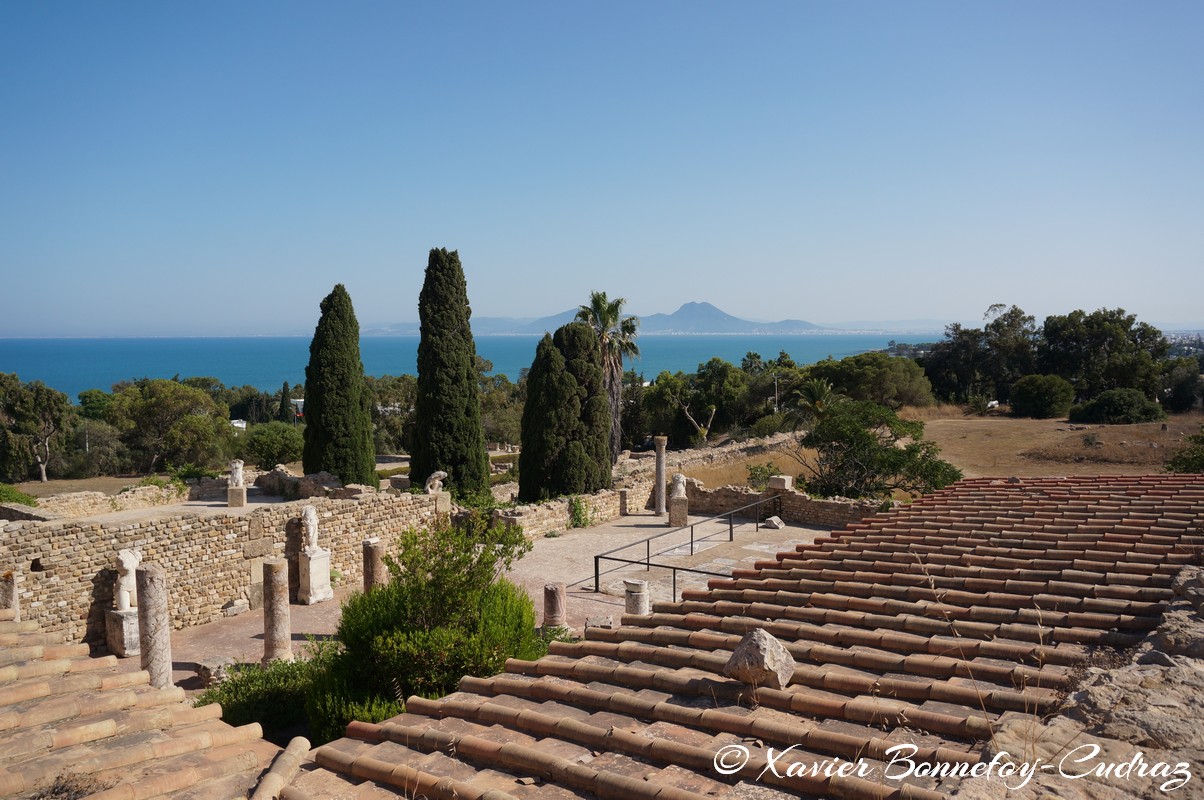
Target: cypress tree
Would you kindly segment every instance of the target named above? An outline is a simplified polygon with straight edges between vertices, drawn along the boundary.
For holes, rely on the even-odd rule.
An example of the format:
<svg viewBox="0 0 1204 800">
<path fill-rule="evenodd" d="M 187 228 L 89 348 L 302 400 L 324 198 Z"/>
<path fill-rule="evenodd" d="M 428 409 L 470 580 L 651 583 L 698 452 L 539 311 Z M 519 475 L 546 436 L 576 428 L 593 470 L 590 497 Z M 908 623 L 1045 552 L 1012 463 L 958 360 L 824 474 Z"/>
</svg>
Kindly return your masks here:
<svg viewBox="0 0 1204 800">
<path fill-rule="evenodd" d="M 489 464 L 481 421 L 475 347 L 469 323 L 471 312 L 468 301 L 466 283 L 458 253 L 441 248 L 430 251 L 423 287 L 419 296 L 420 338 L 417 361 L 417 394 L 415 404 L 415 425 L 410 472 L 414 482 L 423 481 L 433 472 L 440 470 L 447 472 L 449 487 L 462 497 L 487 491 L 489 486 Z"/>
<path fill-rule="evenodd" d="M 359 329 L 350 298 L 343 285 L 339 283 L 321 303 L 321 314 L 310 348 L 310 360 L 306 370 L 306 385 L 303 466 L 307 474 L 322 471 L 333 473 L 345 484 L 379 485 L 375 469 L 375 452 L 368 394 L 366 390 L 359 348 Z"/>
<path fill-rule="evenodd" d="M 574 323 L 561 327 L 554 336 L 546 335 L 541 341 L 527 379 L 527 394 L 522 421 L 522 448 L 519 460 L 519 500 L 536 501 L 568 494 L 589 493 L 608 487 L 611 481 L 609 450 L 610 415 L 597 336 L 585 324 Z"/>
<path fill-rule="evenodd" d="M 295 409 L 292 403 L 291 390 L 288 382 L 284 381 L 280 395 L 280 399 L 277 411 L 277 420 L 284 422 L 293 423 L 295 418 Z"/>
<path fill-rule="evenodd" d="M 575 487 L 566 493 L 591 493 L 609 487 L 611 482 L 610 436 L 611 430 L 611 414 L 604 374 L 603 359 L 599 338 L 590 326 L 582 322 L 574 322 L 557 329 L 552 341 L 565 358 L 565 370 L 576 380 L 580 406 L 579 425 L 574 440 L 580 443 L 585 461 L 584 468 L 584 480 L 579 489 Z"/>
</svg>

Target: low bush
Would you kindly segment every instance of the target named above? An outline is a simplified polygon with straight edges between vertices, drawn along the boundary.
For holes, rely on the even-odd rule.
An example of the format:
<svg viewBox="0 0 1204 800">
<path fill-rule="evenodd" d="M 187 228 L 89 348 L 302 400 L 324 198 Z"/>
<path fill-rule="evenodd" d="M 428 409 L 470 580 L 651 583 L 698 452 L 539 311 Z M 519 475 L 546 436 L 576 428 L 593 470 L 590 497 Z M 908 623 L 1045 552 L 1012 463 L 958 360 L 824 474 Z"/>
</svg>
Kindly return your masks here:
<svg viewBox="0 0 1204 800">
<path fill-rule="evenodd" d="M 1012 385 L 1010 394 L 1012 411 L 1015 416 L 1042 419 L 1060 417 L 1068 413 L 1074 401 L 1074 388 L 1067 380 L 1055 375 L 1028 375 L 1019 379 Z"/>
<path fill-rule="evenodd" d="M 757 438 L 765 438 L 788 429 L 792 426 L 785 413 L 776 413 L 764 416 L 758 419 L 750 426 L 750 435 Z"/>
<path fill-rule="evenodd" d="M 764 491 L 768 486 L 769 478 L 775 475 L 781 474 L 776 465 L 772 462 L 767 462 L 763 465 L 751 464 L 746 465 L 748 476 L 747 483 L 750 488 L 759 491 Z"/>
<path fill-rule="evenodd" d="M 1150 400 L 1138 389 L 1125 388 L 1105 391 L 1092 401 L 1072 407 L 1069 414 L 1069 421 L 1073 423 L 1132 424 L 1156 421 L 1166 418 L 1166 414 L 1158 404 Z"/>
<path fill-rule="evenodd" d="M 188 463 L 175 467 L 169 465 L 168 472 L 174 479 L 182 481 L 192 480 L 204 478 L 216 478 L 220 475 L 218 472 L 193 463 Z"/>
<path fill-rule="evenodd" d="M 581 496 L 575 495 L 569 498 L 569 528 L 588 528 L 592 523 L 592 516 L 589 507 Z"/>
<path fill-rule="evenodd" d="M 202 693 L 194 704 L 198 706 L 221 703 L 223 720 L 235 727 L 257 721 L 261 724 L 268 739 L 278 738 L 292 729 L 306 723 L 305 699 L 313 677 L 313 661 L 299 660 L 294 662 L 275 661 L 265 667 L 256 664 L 242 665 L 226 681 Z"/>
<path fill-rule="evenodd" d="M 11 503 L 25 505 L 35 507 L 38 505 L 36 498 L 20 491 L 8 484 L 0 483 L 0 503 Z"/>
<path fill-rule="evenodd" d="M 1204 473 L 1204 426 L 1201 427 L 1201 434 L 1193 435 L 1187 437 L 1188 446 L 1172 457 L 1168 462 L 1166 467 L 1169 472 L 1182 473 Z"/>
<path fill-rule="evenodd" d="M 535 659 L 546 653 L 546 643 L 536 634 L 534 606 L 523 590 L 499 577 L 531 547 L 517 525 L 491 525 L 489 515 L 474 510 L 453 520 L 444 515 L 428 531 L 408 530 L 399 537 L 399 556 L 385 558 L 391 574 L 390 582 L 367 593 L 355 593 L 345 602 L 337 636 L 339 647 L 326 650 L 319 659 L 305 704 L 309 714 L 311 738 L 316 744 L 340 736 L 350 718 L 375 721 L 400 713 L 403 699 L 412 695 L 435 697 L 453 691 L 462 675 L 488 676 L 502 671 L 506 658 Z"/>
</svg>

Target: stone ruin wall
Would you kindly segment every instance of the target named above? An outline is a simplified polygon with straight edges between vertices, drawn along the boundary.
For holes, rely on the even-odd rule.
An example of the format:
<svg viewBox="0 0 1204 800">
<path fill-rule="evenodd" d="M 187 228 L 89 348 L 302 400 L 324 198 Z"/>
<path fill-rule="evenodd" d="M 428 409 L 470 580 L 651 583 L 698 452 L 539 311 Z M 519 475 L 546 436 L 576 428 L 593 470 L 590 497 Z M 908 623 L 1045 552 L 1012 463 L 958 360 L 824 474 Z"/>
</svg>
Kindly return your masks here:
<svg viewBox="0 0 1204 800">
<path fill-rule="evenodd" d="M 219 512 L 166 514 L 128 522 L 69 520 L 8 522 L 0 530 L 0 576 L 11 572 L 22 618 L 37 621 L 45 631 L 62 632 L 71 640 L 101 643 L 104 639 L 104 610 L 112 606 L 117 551 L 124 548 L 140 550 L 146 563 L 156 563 L 167 571 L 173 627 L 182 628 L 220 619 L 224 607 L 241 598 L 257 608 L 262 594 L 262 558 L 285 556 L 288 522 L 300 516 L 303 505 L 313 504 L 320 514 L 319 545 L 332 550 L 331 565 L 347 582 L 362 578 L 362 540 L 372 535 L 390 540 L 408 527 L 424 525 L 434 512 L 434 498 L 424 495 L 372 493 L 351 500 L 318 498 L 264 506 L 242 516 Z"/>
<path fill-rule="evenodd" d="M 186 482 L 186 490 L 182 491 L 170 485 L 166 487 L 148 486 L 132 486 L 114 495 L 92 491 L 65 493 L 39 498 L 37 508 L 16 504 L 0 504 L 0 520 L 10 521 L 31 520 L 78 519 L 114 512 L 145 509 L 186 501 L 226 499 L 227 478 L 203 478 Z"/>
<path fill-rule="evenodd" d="M 528 539 L 539 538 L 550 532 L 562 532 L 571 528 L 571 502 L 569 498 L 561 498 L 542 503 L 519 506 L 501 511 L 498 516 L 502 519 L 522 526 L 524 534 Z M 589 512 L 591 524 L 600 524 L 621 517 L 621 495 L 619 491 L 605 490 L 592 495 L 582 495 L 581 499 Z"/>
<path fill-rule="evenodd" d="M 744 487 L 727 486 L 707 490 L 699 481 L 687 480 L 689 510 L 692 515 L 715 516 L 752 503 L 764 496 L 780 495 L 782 499 L 781 517 L 787 521 L 816 526 L 838 528 L 861 520 L 879 511 L 879 503 L 842 499 L 817 499 L 796 490 L 768 490 L 763 494 Z M 590 509 L 592 524 L 608 522 L 625 515 L 646 513 L 654 509 L 655 461 L 653 454 L 647 452 L 619 462 L 615 491 L 605 491 L 582 498 Z M 696 465 L 719 463 L 768 451 L 790 436 L 785 434 L 752 442 L 732 443 L 714 448 L 667 453 L 667 476 Z M 502 512 L 501 516 L 522 525 L 527 538 L 537 538 L 554 531 L 564 531 L 569 528 L 570 507 L 568 498 L 544 503 L 520 506 Z M 666 486 L 667 498 L 671 479 Z"/>
</svg>

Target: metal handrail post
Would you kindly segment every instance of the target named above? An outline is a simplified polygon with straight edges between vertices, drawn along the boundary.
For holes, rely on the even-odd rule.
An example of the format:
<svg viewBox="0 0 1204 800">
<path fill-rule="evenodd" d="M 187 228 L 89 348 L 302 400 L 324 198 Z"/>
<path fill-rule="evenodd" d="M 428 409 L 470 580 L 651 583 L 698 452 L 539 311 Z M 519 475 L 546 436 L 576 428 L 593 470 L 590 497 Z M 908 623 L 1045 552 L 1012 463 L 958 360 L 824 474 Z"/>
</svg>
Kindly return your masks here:
<svg viewBox="0 0 1204 800">
<path fill-rule="evenodd" d="M 729 526 L 729 542 L 734 542 L 734 514 L 730 511 L 727 516 L 728 516 Z"/>
<path fill-rule="evenodd" d="M 673 568 L 672 573 L 673 601 L 673 602 L 677 602 L 677 589 L 676 578 L 677 570 Z"/>
<path fill-rule="evenodd" d="M 694 525 L 692 523 L 690 526 L 690 554 L 694 556 L 695 550 L 694 529 Z"/>
<path fill-rule="evenodd" d="M 594 558 L 594 573 L 595 581 L 594 592 L 596 593 L 600 592 L 600 560 L 601 556 L 597 555 Z"/>
<path fill-rule="evenodd" d="M 645 541 L 646 547 L 646 571 L 650 571 L 650 539 Z"/>
</svg>

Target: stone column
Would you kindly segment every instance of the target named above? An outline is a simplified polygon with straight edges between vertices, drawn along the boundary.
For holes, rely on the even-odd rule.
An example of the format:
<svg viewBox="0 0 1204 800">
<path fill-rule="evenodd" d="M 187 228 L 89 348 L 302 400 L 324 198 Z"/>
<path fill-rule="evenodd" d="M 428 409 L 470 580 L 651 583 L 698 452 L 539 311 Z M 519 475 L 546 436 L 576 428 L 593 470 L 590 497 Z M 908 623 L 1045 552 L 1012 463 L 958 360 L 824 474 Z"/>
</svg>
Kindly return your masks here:
<svg viewBox="0 0 1204 800">
<path fill-rule="evenodd" d="M 281 559 L 265 559 L 263 563 L 264 621 L 264 655 L 261 663 L 266 666 L 273 660 L 293 661 L 291 645 L 291 620 L 289 603 L 288 566 L 287 560 Z"/>
<path fill-rule="evenodd" d="M 164 689 L 172 687 L 171 625 L 168 604 L 167 577 L 165 571 L 156 565 L 143 563 L 136 570 L 137 611 L 139 627 L 139 643 L 141 668 L 149 672 L 151 685 L 157 688 Z"/>
<path fill-rule="evenodd" d="M 666 512 L 666 456 L 667 436 L 654 436 L 653 441 L 656 455 L 655 468 L 655 512 L 657 516 L 664 516 Z"/>
<path fill-rule="evenodd" d="M 388 582 L 388 572 L 384 560 L 385 546 L 377 536 L 363 540 L 363 585 L 365 594 L 375 587 L 383 585 Z"/>
<path fill-rule="evenodd" d="M 543 628 L 562 627 L 566 625 L 566 598 L 565 594 L 566 588 L 564 583 L 549 583 L 544 585 L 544 611 Z"/>
<path fill-rule="evenodd" d="M 651 613 L 651 607 L 650 596 L 648 592 L 648 582 L 641 580 L 624 580 L 625 590 L 625 613 L 635 615 L 647 615 Z"/>
</svg>

